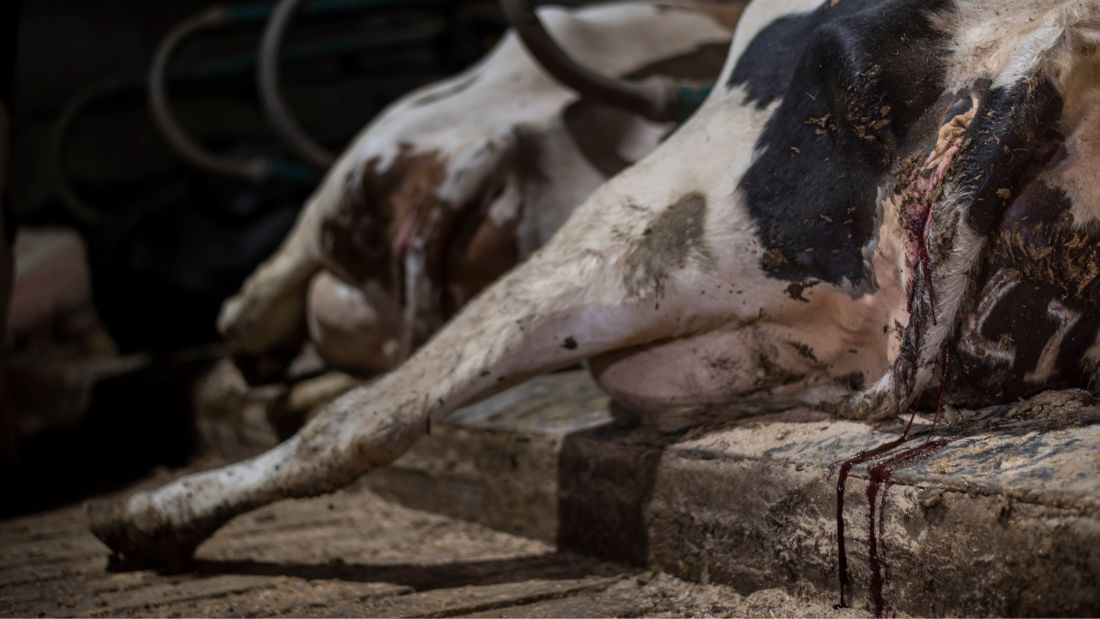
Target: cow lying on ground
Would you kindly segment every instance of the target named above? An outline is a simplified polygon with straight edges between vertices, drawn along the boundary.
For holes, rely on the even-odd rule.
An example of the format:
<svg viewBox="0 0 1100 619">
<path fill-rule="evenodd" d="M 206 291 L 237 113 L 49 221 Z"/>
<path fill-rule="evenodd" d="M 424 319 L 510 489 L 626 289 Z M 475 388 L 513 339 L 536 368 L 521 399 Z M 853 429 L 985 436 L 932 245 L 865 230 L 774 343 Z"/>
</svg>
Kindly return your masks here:
<svg viewBox="0 0 1100 619">
<path fill-rule="evenodd" d="M 548 244 L 483 292 L 397 370 L 332 402 L 292 439 L 253 459 L 91 509 L 93 531 L 118 555 L 136 564 L 186 561 L 198 544 L 233 516 L 279 499 L 328 492 L 400 456 L 437 418 L 531 376 L 586 359 L 602 386 L 627 407 L 658 412 L 750 399 L 830 405 L 853 418 L 873 418 L 900 413 L 928 394 L 964 403 L 999 401 L 1055 386 L 1096 386 L 1100 375 L 1100 253 L 1100 186 L 1100 4 L 1094 0 L 795 0 L 751 3 L 739 22 L 721 84 L 698 113 L 649 156 L 603 185 L 581 205 Z"/>
<path fill-rule="evenodd" d="M 219 324 L 236 350 L 237 363 L 251 379 L 277 378 L 283 360 L 300 349 L 304 325 L 322 356 L 332 365 L 363 375 L 392 369 L 476 293 L 542 246 L 583 199 L 611 176 L 650 151 L 673 128 L 577 96 L 548 77 L 510 33 L 484 61 L 465 73 L 406 96 L 371 124 L 340 159 L 310 202 L 284 246 L 248 280 L 241 294 L 226 304 Z M 667 76 L 703 83 L 714 80 L 720 71 L 741 3 L 688 2 L 677 8 L 635 2 L 567 12 L 553 9 L 542 12 L 552 32 L 581 62 L 608 75 L 636 77 Z"/>
</svg>

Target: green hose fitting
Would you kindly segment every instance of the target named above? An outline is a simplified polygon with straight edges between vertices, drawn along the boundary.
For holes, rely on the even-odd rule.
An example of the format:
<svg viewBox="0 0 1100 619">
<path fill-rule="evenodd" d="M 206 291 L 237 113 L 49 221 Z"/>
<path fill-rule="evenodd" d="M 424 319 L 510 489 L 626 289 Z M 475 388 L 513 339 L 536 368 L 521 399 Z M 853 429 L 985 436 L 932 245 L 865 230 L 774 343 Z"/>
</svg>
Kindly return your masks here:
<svg viewBox="0 0 1100 619">
<path fill-rule="evenodd" d="M 713 90 L 713 83 L 696 86 L 681 84 L 677 87 L 676 94 L 676 121 L 681 124 L 690 118 L 702 105 Z"/>
</svg>

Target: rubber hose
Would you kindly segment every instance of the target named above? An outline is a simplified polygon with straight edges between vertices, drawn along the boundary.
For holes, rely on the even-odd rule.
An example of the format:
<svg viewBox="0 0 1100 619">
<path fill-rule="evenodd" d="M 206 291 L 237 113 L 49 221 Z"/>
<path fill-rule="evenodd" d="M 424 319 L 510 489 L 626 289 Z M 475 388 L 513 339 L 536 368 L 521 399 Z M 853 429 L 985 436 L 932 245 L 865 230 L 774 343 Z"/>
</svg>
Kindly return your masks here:
<svg viewBox="0 0 1100 619">
<path fill-rule="evenodd" d="M 677 101 L 678 84 L 673 80 L 654 78 L 637 82 L 613 79 L 597 73 L 577 63 L 557 44 L 538 18 L 535 11 L 535 3 L 531 0 L 500 0 L 502 9 L 510 25 L 514 28 L 525 47 L 538 62 L 555 80 L 584 97 L 636 113 L 656 122 L 681 121 L 680 105 Z"/>
</svg>

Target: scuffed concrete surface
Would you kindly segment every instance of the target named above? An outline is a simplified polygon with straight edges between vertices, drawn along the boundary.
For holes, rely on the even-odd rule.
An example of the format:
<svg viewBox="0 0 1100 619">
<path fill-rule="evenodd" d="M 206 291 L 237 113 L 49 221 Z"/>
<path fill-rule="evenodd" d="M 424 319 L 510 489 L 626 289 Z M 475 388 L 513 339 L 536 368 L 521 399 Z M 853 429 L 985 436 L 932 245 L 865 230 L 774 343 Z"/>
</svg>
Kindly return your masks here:
<svg viewBox="0 0 1100 619">
<path fill-rule="evenodd" d="M 542 534 L 554 528 L 563 547 L 662 569 L 696 582 L 729 584 L 743 593 L 778 587 L 837 595 L 835 468 L 843 459 L 897 437 L 904 418 L 873 427 L 804 409 L 723 422 L 724 411 L 708 411 L 685 429 L 670 431 L 610 418 L 607 399 L 580 373 L 547 377 L 454 418 L 427 442 L 370 482 L 386 491 L 390 474 L 406 482 L 420 474 L 420 482 L 392 494 L 426 507 L 500 526 L 522 515 L 508 505 L 515 488 L 540 488 L 541 503 L 523 503 Z M 880 548 L 888 580 L 883 590 L 890 611 L 924 615 L 1095 615 L 1100 612 L 1100 409 L 1088 393 L 1051 391 L 1026 402 L 978 411 L 946 411 L 941 425 L 930 432 L 931 419 L 918 419 L 912 446 L 934 437 L 949 443 L 926 460 L 897 471 L 886 491 Z M 846 534 L 855 605 L 867 607 L 869 582 L 867 464 L 854 468 L 845 496 Z M 480 514 L 423 499 L 459 478 L 483 497 Z M 482 451 L 508 455 L 505 461 L 485 457 Z"/>
<path fill-rule="evenodd" d="M 896 437 L 905 423 L 901 417 L 875 426 L 835 419 L 815 410 L 797 410 L 746 418 L 737 411 L 711 410 L 661 427 L 611 415 L 609 400 L 582 371 L 544 376 L 461 412 L 439 425 L 394 465 L 369 475 L 365 481 L 380 494 L 408 504 L 551 542 L 574 551 L 662 570 L 699 583 L 722 583 L 747 595 L 760 590 L 813 591 L 836 598 L 836 466 L 844 459 Z M 888 579 L 883 592 L 890 611 L 920 615 L 1099 615 L 1100 606 L 1100 408 L 1087 393 L 1051 392 L 1021 403 L 977 411 L 947 411 L 932 435 L 949 443 L 928 459 L 897 471 L 887 489 L 880 545 Z M 866 609 L 869 583 L 867 465 L 854 467 L 844 498 L 853 604 Z M 918 418 L 911 446 L 929 439 L 930 418 Z"/>
<path fill-rule="evenodd" d="M 561 445 L 567 436 L 607 424 L 609 399 L 589 381 L 578 381 L 575 372 L 548 375 L 456 413 L 422 439 L 394 465 L 369 476 L 367 483 L 380 494 L 414 507 L 441 512 L 459 518 L 475 521 L 505 531 L 554 543 L 558 536 L 558 474 Z"/>
<path fill-rule="evenodd" d="M 381 499 L 361 486 L 328 497 L 279 503 L 236 520 L 201 548 L 192 572 L 166 575 L 148 571 L 110 572 L 106 550 L 87 532 L 83 510 L 77 506 L 49 513 L 0 522 L 0 616 L 384 616 L 403 617 L 496 616 L 519 617 L 576 616 L 864 616 L 859 613 L 831 611 L 828 601 L 769 589 L 745 597 L 726 587 L 691 584 L 666 575 L 560 552 L 548 544 L 495 531 L 482 526 L 405 508 Z"/>
</svg>

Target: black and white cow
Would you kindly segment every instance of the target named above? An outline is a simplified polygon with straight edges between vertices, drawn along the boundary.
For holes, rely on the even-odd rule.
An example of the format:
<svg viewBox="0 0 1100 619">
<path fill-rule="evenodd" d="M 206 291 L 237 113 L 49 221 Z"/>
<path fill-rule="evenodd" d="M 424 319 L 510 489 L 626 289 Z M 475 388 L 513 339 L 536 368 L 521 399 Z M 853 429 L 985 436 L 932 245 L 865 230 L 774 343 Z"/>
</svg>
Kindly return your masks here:
<svg viewBox="0 0 1100 619">
<path fill-rule="evenodd" d="M 966 403 L 996 401 L 1059 385 L 1095 386 L 1100 374 L 1100 252 L 1100 164 L 1100 2 L 1093 0 L 764 0 L 751 4 L 740 20 L 719 88 L 695 116 L 650 155 L 603 185 L 579 207 L 549 243 L 470 302 L 426 345 L 390 374 L 333 402 L 293 438 L 252 460 L 196 475 L 91 511 L 93 531 L 118 555 L 137 564 L 186 560 L 197 545 L 231 517 L 277 499 L 328 492 L 398 457 L 441 416 L 538 373 L 587 359 L 598 382 L 625 406 L 657 413 L 736 400 L 837 405 L 838 412 L 862 419 L 897 414 L 930 393 Z"/>
</svg>

